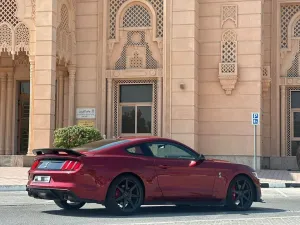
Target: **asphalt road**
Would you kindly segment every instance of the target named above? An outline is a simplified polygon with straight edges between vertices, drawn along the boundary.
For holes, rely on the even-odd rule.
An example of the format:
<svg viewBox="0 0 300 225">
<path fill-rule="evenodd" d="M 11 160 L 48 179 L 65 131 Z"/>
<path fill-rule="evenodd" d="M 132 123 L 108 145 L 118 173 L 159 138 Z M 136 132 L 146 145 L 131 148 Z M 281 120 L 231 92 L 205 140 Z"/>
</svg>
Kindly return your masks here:
<svg viewBox="0 0 300 225">
<path fill-rule="evenodd" d="M 179 209 L 173 206 L 151 206 L 143 207 L 140 212 L 136 215 L 128 217 L 115 217 L 108 215 L 105 209 L 101 206 L 93 204 L 84 206 L 81 210 L 74 212 L 66 212 L 60 209 L 50 201 L 37 200 L 27 197 L 26 192 L 0 192 L 0 225 L 76 225 L 102 225 L 106 224 L 117 225 L 192 225 L 232 224 L 253 225 L 259 224 L 263 225 L 276 224 L 281 225 L 285 224 L 292 225 L 300 225 L 300 189 L 288 188 L 290 189 L 263 189 L 263 198 L 267 203 L 255 203 L 250 211 L 244 212 L 230 212 L 225 210 L 221 207 L 196 207 L 185 209 Z"/>
</svg>

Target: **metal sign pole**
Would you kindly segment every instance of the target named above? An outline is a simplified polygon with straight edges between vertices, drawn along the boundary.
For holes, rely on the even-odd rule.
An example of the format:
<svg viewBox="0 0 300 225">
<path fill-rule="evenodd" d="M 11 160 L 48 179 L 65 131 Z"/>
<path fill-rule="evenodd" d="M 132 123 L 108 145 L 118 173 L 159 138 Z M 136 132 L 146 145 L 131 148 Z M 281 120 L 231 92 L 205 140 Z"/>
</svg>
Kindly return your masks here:
<svg viewBox="0 0 300 225">
<path fill-rule="evenodd" d="M 256 128 L 259 124 L 260 126 L 260 113 L 256 112 L 257 113 L 252 113 L 252 124 L 254 127 L 254 147 L 253 151 L 254 149 L 253 160 L 253 169 L 256 170 L 257 170 L 257 145 L 256 132 Z"/>
<path fill-rule="evenodd" d="M 256 156 L 257 152 L 256 145 L 256 125 L 254 125 L 254 159 L 253 157 L 254 170 L 258 169 L 257 168 L 256 163 Z"/>
</svg>

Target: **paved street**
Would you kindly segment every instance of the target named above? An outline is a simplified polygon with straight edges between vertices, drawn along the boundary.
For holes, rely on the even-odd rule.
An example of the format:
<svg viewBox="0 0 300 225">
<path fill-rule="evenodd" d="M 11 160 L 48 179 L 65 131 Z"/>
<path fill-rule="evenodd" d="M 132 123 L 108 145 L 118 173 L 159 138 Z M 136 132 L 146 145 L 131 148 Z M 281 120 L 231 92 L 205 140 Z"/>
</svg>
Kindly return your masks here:
<svg viewBox="0 0 300 225">
<path fill-rule="evenodd" d="M 37 200 L 27 197 L 26 192 L 0 192 L 0 213 L 1 217 L 0 224 L 7 225 L 26 225 L 30 224 L 49 225 L 73 225 L 92 224 L 96 225 L 100 224 L 125 225 L 169 225 L 173 224 L 177 225 L 186 225 L 203 224 L 207 225 L 218 224 L 244 224 L 254 225 L 259 224 L 263 225 L 276 224 L 280 225 L 285 224 L 293 225 L 300 224 L 300 189 L 288 188 L 283 189 L 263 189 L 263 195 L 266 202 L 263 204 L 259 203 L 255 204 L 251 210 L 246 212 L 230 212 L 226 211 L 222 208 L 200 208 L 178 209 L 173 206 L 149 207 L 143 207 L 141 211 L 136 215 L 124 218 L 109 216 L 104 208 L 98 205 L 90 204 L 78 211 L 72 212 L 66 212 L 61 210 L 50 201 Z"/>
</svg>

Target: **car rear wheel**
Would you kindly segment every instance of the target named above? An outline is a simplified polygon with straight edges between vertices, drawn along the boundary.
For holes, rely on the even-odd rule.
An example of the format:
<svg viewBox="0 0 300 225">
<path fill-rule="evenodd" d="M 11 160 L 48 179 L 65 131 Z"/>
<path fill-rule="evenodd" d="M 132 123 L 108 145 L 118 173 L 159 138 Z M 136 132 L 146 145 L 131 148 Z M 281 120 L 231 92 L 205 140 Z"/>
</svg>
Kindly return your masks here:
<svg viewBox="0 0 300 225">
<path fill-rule="evenodd" d="M 255 195 L 254 189 L 253 182 L 248 178 L 244 176 L 238 176 L 232 180 L 229 186 L 227 193 L 227 197 L 226 202 L 227 202 L 226 206 L 231 210 L 240 210 L 242 211 L 247 210 L 252 206 L 254 199 L 254 193 Z"/>
<path fill-rule="evenodd" d="M 129 215 L 137 212 L 143 202 L 144 198 L 144 190 L 142 185 L 140 181 L 135 177 L 131 175 L 124 175 L 126 176 L 121 176 L 114 180 L 109 189 L 106 200 L 105 207 L 112 213 L 118 215 Z"/>
<path fill-rule="evenodd" d="M 66 210 L 76 210 L 82 208 L 85 204 L 85 202 L 69 202 L 65 200 L 54 200 L 55 204 L 59 207 Z"/>
</svg>

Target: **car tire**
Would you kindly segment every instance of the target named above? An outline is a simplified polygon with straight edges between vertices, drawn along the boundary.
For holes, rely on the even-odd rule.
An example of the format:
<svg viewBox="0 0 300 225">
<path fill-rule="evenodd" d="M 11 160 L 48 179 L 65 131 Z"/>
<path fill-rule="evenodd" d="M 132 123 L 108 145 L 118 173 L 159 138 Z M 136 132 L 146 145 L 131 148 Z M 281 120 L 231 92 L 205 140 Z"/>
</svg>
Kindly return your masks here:
<svg viewBox="0 0 300 225">
<path fill-rule="evenodd" d="M 251 208 L 252 205 L 254 201 L 254 196 L 255 194 L 254 187 L 253 183 L 248 177 L 240 175 L 240 176 L 235 177 L 231 182 L 228 188 L 227 193 L 226 201 L 226 205 L 225 205 L 227 209 L 237 211 L 245 211 Z"/>
<path fill-rule="evenodd" d="M 86 204 L 85 202 L 81 202 L 69 203 L 65 200 L 54 200 L 55 204 L 59 207 L 66 210 L 77 210 L 81 208 Z"/>
<path fill-rule="evenodd" d="M 125 175 L 116 178 L 111 184 L 107 194 L 105 205 L 106 209 L 111 213 L 115 215 L 125 216 L 133 214 L 137 212 L 140 208 L 144 200 L 144 190 L 143 186 L 139 180 L 135 176 L 129 175 Z"/>
</svg>

